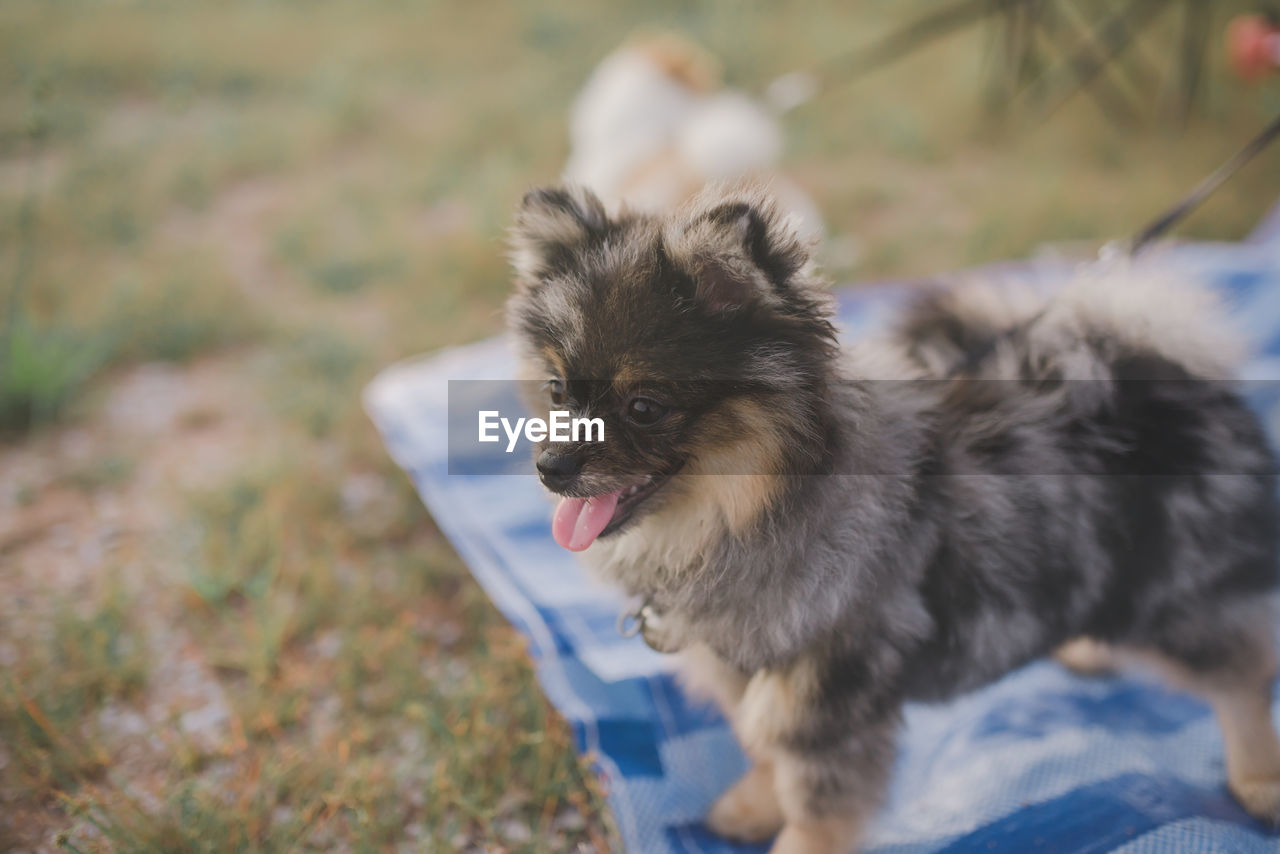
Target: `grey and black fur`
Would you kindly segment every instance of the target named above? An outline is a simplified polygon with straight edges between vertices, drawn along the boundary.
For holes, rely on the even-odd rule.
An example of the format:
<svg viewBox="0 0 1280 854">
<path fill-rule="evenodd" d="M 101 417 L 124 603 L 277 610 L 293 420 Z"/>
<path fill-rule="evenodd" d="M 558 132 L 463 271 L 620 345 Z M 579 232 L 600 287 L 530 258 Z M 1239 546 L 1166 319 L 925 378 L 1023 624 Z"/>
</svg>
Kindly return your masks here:
<svg viewBox="0 0 1280 854">
<path fill-rule="evenodd" d="M 1132 660 L 1150 664 L 1212 703 L 1224 728 L 1229 785 L 1250 812 L 1270 822 L 1280 817 L 1280 746 L 1270 716 L 1278 542 L 1275 458 L 1232 380 L 1240 354 L 1210 295 L 1185 284 L 1117 272 L 1082 277 L 1054 296 L 971 283 L 919 300 L 887 336 L 838 347 L 827 297 L 802 245 L 759 191 L 713 190 L 673 216 L 611 215 L 585 190 L 547 189 L 526 196 L 512 236 L 519 283 L 508 310 L 530 379 L 558 381 L 560 407 L 606 420 L 605 443 L 543 447 L 538 467 L 554 492 L 581 498 L 641 483 L 640 498 L 584 555 L 602 575 L 654 603 L 647 639 L 684 657 L 689 683 L 720 702 L 755 766 L 715 804 L 708 821 L 719 832 L 739 838 L 776 838 L 774 852 L 836 852 L 851 849 L 885 789 L 904 701 L 948 699 L 1056 650 L 1070 666 L 1092 671 Z M 664 416 L 655 424 L 636 425 L 627 414 L 637 396 L 657 403 Z"/>
</svg>

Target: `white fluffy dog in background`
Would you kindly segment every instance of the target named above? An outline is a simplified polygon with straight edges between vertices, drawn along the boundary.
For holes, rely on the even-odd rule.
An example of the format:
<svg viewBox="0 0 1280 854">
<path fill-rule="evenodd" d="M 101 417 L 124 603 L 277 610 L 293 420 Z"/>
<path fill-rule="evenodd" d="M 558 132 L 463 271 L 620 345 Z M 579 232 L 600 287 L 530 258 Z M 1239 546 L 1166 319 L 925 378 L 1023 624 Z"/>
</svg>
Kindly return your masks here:
<svg viewBox="0 0 1280 854">
<path fill-rule="evenodd" d="M 826 233 L 818 208 L 803 190 L 774 171 L 783 151 L 783 135 L 777 117 L 784 105 L 772 106 L 721 85 L 719 62 L 704 50 L 676 34 L 656 34 L 633 38 L 605 58 L 593 73 L 573 104 L 570 129 L 572 151 L 564 173 L 564 181 L 591 189 L 614 213 L 621 204 L 650 214 L 670 211 L 711 181 L 751 178 L 766 183 L 781 209 L 789 213 L 798 232 L 818 242 Z"/>
</svg>

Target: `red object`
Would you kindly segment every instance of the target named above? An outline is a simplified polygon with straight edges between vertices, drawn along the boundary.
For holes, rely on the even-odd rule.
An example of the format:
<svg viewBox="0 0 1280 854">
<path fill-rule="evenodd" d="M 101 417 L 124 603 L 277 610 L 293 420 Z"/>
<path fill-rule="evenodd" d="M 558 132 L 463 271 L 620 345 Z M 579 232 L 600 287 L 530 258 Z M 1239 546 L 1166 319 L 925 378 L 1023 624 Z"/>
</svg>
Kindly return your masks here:
<svg viewBox="0 0 1280 854">
<path fill-rule="evenodd" d="M 1269 71 L 1280 70 L 1280 28 L 1260 16 L 1241 16 L 1231 21 L 1227 31 L 1227 45 L 1228 55 L 1233 68 L 1240 77 L 1247 81 L 1257 81 Z"/>
</svg>

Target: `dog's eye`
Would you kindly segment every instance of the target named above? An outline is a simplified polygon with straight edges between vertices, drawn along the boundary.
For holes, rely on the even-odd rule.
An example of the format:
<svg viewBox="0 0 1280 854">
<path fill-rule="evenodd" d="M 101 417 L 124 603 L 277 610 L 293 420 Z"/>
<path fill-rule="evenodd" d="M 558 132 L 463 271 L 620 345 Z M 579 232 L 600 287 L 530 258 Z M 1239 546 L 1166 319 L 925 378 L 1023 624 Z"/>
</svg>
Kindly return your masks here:
<svg viewBox="0 0 1280 854">
<path fill-rule="evenodd" d="M 662 419 L 667 414 L 667 407 L 651 399 L 642 397 L 631 398 L 627 405 L 626 413 L 629 420 L 640 426 L 652 426 Z"/>
<path fill-rule="evenodd" d="M 544 386 L 548 393 L 552 403 L 558 406 L 564 404 L 566 398 L 563 381 L 553 378 L 547 381 Z"/>
</svg>

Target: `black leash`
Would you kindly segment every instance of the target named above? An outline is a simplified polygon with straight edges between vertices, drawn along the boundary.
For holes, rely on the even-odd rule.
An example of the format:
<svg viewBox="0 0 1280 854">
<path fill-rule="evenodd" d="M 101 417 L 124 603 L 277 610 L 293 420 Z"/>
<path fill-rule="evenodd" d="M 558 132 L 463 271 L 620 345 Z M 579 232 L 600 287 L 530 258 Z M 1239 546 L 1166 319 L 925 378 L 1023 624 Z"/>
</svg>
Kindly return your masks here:
<svg viewBox="0 0 1280 854">
<path fill-rule="evenodd" d="M 1134 237 L 1129 244 L 1127 255 L 1132 257 L 1138 254 L 1151 243 L 1196 209 L 1215 191 L 1255 157 L 1280 135 L 1280 114 L 1269 125 L 1234 156 L 1209 175 L 1182 200 L 1166 213 L 1154 221 Z"/>
</svg>

